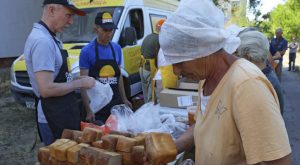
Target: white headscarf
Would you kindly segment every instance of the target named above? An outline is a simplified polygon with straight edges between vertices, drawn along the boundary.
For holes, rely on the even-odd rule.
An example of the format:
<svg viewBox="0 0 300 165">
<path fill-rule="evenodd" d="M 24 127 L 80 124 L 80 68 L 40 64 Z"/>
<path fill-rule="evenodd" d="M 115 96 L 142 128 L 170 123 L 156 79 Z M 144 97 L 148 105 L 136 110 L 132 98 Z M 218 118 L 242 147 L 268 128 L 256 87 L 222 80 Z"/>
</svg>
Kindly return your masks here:
<svg viewBox="0 0 300 165">
<path fill-rule="evenodd" d="M 236 37 L 238 32 L 233 32 L 232 29 L 228 31 L 224 29 L 224 15 L 221 10 L 216 7 L 211 0 L 182 0 L 178 8 L 172 16 L 166 20 L 161 29 L 159 36 L 160 45 L 164 53 L 158 57 L 158 66 L 164 66 L 207 56 L 223 48 L 229 53 L 233 53 L 238 48 L 240 41 L 238 37 Z"/>
</svg>

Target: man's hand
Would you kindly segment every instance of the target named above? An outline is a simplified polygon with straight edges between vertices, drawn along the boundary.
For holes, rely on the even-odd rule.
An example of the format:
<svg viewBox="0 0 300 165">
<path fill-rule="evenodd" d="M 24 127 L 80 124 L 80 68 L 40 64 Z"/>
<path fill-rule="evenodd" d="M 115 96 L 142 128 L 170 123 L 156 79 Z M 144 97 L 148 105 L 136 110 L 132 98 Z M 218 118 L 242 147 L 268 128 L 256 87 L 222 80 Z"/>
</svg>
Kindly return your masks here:
<svg viewBox="0 0 300 165">
<path fill-rule="evenodd" d="M 95 79 L 93 77 L 87 76 L 80 76 L 79 79 L 80 83 L 80 87 L 82 88 L 89 89 L 87 88 L 92 88 L 95 84 Z"/>
<path fill-rule="evenodd" d="M 95 115 L 92 111 L 88 111 L 86 117 L 86 121 L 90 122 L 94 122 L 95 120 Z"/>
<path fill-rule="evenodd" d="M 273 60 L 276 60 L 281 58 L 282 57 L 280 53 L 281 52 L 277 52 L 273 55 L 272 59 L 273 57 Z"/>
</svg>

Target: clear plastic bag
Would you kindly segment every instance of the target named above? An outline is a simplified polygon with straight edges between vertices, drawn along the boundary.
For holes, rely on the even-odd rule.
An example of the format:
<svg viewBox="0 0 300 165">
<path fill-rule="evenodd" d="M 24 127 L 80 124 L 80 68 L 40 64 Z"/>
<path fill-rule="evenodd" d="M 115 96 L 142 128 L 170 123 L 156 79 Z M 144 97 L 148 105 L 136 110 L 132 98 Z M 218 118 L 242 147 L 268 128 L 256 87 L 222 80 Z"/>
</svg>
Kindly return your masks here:
<svg viewBox="0 0 300 165">
<path fill-rule="evenodd" d="M 117 105 L 113 107 L 111 111 L 111 115 L 113 115 L 117 118 L 118 124 L 117 131 L 121 131 L 135 133 L 145 132 L 147 130 L 160 127 L 162 125 L 161 124 L 159 116 L 159 112 L 156 110 L 152 110 L 148 107 L 152 107 L 147 104 L 144 105 L 135 113 L 127 106 L 123 104 L 121 105 Z"/>
<path fill-rule="evenodd" d="M 186 131 L 187 127 L 184 123 L 176 122 L 174 115 L 170 114 L 166 114 L 160 115 L 159 111 L 157 108 L 153 108 L 154 104 L 150 102 L 150 103 L 145 104 L 134 113 L 129 107 L 123 104 L 114 106 L 111 111 L 111 115 L 115 116 L 117 121 L 117 131 L 125 132 L 129 132 L 135 134 L 143 132 L 163 132 L 172 134 L 173 138 L 175 139 L 179 137 L 180 135 Z"/>
<path fill-rule="evenodd" d="M 109 103 L 111 101 L 113 94 L 113 92 L 109 84 L 103 84 L 97 81 L 96 82 L 95 86 L 91 88 L 86 91 L 90 101 L 89 105 L 92 112 L 95 113 L 96 113 Z"/>
<path fill-rule="evenodd" d="M 183 161 L 182 164 L 183 165 L 195 165 L 194 161 L 191 159 L 187 159 Z"/>
<path fill-rule="evenodd" d="M 119 105 L 116 105 L 112 107 L 111 111 L 111 115 L 116 117 L 117 123 L 117 131 L 127 132 L 128 130 L 128 124 L 127 122 L 131 121 L 133 116 L 133 112 L 127 105 L 123 104 Z"/>
</svg>

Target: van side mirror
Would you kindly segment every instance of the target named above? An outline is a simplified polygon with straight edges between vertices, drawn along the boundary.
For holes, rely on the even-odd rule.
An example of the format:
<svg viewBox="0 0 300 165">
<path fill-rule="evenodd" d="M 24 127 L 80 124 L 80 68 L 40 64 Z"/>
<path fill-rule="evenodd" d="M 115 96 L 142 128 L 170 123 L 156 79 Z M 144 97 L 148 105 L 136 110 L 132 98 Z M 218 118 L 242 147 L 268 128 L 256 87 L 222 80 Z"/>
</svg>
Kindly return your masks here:
<svg viewBox="0 0 300 165">
<path fill-rule="evenodd" d="M 133 46 L 131 45 L 136 45 L 137 41 L 137 37 L 135 28 L 133 27 L 126 27 L 124 30 L 124 42 L 125 40 L 124 44 L 126 45 Z"/>
</svg>

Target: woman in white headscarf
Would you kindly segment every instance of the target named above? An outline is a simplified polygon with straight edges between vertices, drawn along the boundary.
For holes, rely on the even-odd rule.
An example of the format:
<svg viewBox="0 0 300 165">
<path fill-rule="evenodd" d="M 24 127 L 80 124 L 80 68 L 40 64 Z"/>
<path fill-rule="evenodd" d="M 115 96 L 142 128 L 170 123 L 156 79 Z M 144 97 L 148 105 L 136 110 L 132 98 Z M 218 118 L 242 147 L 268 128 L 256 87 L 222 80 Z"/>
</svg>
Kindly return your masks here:
<svg viewBox="0 0 300 165">
<path fill-rule="evenodd" d="M 168 19 L 162 27 L 159 38 L 161 47 L 163 51 L 163 57 L 159 57 L 159 65 L 167 65 L 172 64 L 174 73 L 179 76 L 183 76 L 197 81 L 202 80 L 199 98 L 199 105 L 196 114 L 196 124 L 191 127 L 184 135 L 175 141 L 179 153 L 195 145 L 196 150 L 195 157 L 197 165 L 226 165 L 249 164 L 265 163 L 266 164 L 291 164 L 290 156 L 291 150 L 285 125 L 280 112 L 279 103 L 276 94 L 271 84 L 259 69 L 255 65 L 244 59 L 241 59 L 231 54 L 240 46 L 240 39 L 231 31 L 224 30 L 224 14 L 209 0 L 186 0 L 182 1 L 174 15 Z"/>
</svg>

